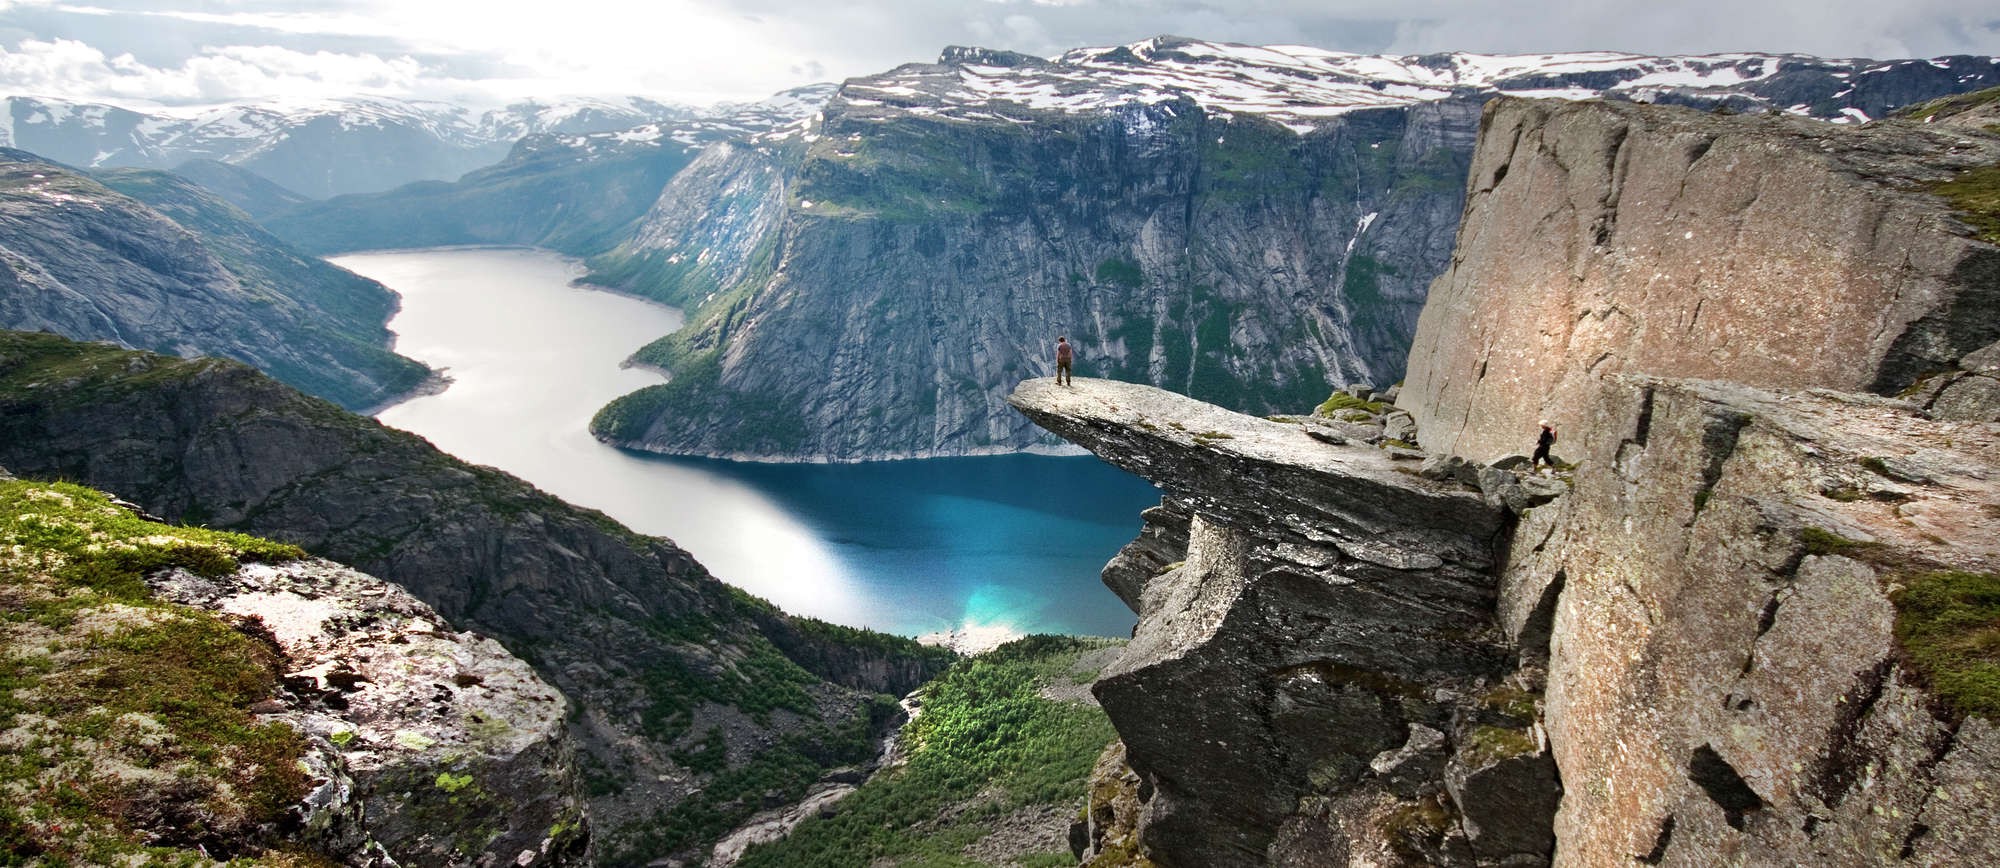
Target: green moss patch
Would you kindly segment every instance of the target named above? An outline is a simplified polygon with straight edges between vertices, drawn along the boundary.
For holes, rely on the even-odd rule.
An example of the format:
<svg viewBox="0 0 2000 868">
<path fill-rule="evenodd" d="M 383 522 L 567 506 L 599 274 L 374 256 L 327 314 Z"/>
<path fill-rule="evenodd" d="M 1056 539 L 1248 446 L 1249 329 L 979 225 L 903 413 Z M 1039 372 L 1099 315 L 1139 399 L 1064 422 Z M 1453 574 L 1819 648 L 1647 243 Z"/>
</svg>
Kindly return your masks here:
<svg viewBox="0 0 2000 868">
<path fill-rule="evenodd" d="M 1838 556 L 1858 558 L 1877 552 L 1883 548 L 1879 543 L 1856 541 L 1816 527 L 1806 527 L 1800 531 L 1800 540 L 1807 554 L 1819 556 Z"/>
<path fill-rule="evenodd" d="M 1462 751 L 1468 765 L 1476 768 L 1505 759 L 1532 754 L 1538 749 L 1533 734 L 1529 730 L 1511 727 L 1482 725 L 1473 727 L 1467 736 L 1467 741 Z"/>
<path fill-rule="evenodd" d="M 1897 609 L 1895 635 L 1907 655 L 1908 662 L 1950 708 L 1960 714 L 2000 720 L 2000 575 L 1946 570 L 1921 573 L 1908 577 L 1904 589 L 1891 596 Z"/>
<path fill-rule="evenodd" d="M 1335 392 L 1315 408 L 1314 415 L 1330 418 L 1340 411 L 1353 410 L 1362 410 L 1370 414 L 1379 415 L 1388 412 L 1389 408 L 1384 402 L 1364 400 L 1342 392 Z"/>
<path fill-rule="evenodd" d="M 1933 185 L 1931 190 L 1949 201 L 1960 217 L 1973 228 L 1980 239 L 1990 243 L 2000 244 L 2000 164 L 1966 170 L 1949 180 Z"/>
<path fill-rule="evenodd" d="M 1928 123 L 1934 120 L 1950 117 L 1992 103 L 2000 102 L 2000 86 L 1967 93 L 1957 94 L 1928 101 L 1898 112 L 1898 116 Z"/>
<path fill-rule="evenodd" d="M 0 481 L 0 647 L 0 731 L 11 747 L 0 754 L 0 864 L 99 864 L 191 861 L 203 850 L 212 857 L 265 855 L 290 807 L 303 796 L 307 785 L 297 760 L 307 751 L 303 737 L 284 724 L 259 722 L 246 707 L 274 695 L 279 659 L 274 649 L 202 611 L 153 600 L 142 581 L 148 571 L 175 566 L 212 576 L 234 570 L 241 559 L 275 560 L 301 557 L 298 549 L 241 535 L 163 525 L 139 519 L 94 490 L 72 485 Z"/>
</svg>

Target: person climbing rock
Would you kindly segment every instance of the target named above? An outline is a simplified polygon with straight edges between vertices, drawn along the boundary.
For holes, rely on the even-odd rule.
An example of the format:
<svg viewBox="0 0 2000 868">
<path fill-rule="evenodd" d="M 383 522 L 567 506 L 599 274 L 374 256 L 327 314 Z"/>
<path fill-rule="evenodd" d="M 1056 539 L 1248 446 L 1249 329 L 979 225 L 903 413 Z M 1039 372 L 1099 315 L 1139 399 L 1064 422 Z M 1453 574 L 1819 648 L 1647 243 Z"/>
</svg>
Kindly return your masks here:
<svg viewBox="0 0 2000 868">
<path fill-rule="evenodd" d="M 1540 421 L 1541 430 L 1537 441 L 1537 445 L 1531 459 L 1531 468 L 1537 468 L 1545 461 L 1553 468 L 1555 463 L 1551 455 L 1551 448 L 1558 438 L 1558 434 L 1547 419 Z"/>
<path fill-rule="evenodd" d="M 1066 336 L 1059 336 L 1056 348 L 1056 377 L 1059 385 L 1073 385 L 1072 365 L 1073 361 L 1073 348 L 1067 341 Z"/>
</svg>

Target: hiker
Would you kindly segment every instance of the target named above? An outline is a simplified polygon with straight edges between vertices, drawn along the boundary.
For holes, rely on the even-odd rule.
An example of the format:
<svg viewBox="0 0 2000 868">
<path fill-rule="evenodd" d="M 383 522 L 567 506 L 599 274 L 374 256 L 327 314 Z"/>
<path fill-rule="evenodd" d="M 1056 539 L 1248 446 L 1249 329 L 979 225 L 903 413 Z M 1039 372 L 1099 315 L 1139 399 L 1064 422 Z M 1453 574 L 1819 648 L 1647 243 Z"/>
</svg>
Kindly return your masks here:
<svg viewBox="0 0 2000 868">
<path fill-rule="evenodd" d="M 1059 336 L 1056 348 L 1056 377 L 1059 385 L 1073 385 L 1073 376 L 1071 372 L 1073 357 L 1073 347 L 1067 343 L 1066 336 Z"/>
<path fill-rule="evenodd" d="M 1551 448 L 1558 438 L 1558 434 L 1549 421 L 1545 419 L 1540 421 L 1541 430 L 1537 442 L 1537 446 L 1531 458 L 1531 469 L 1537 468 L 1546 460 L 1552 469 L 1555 463 L 1550 453 Z"/>
</svg>

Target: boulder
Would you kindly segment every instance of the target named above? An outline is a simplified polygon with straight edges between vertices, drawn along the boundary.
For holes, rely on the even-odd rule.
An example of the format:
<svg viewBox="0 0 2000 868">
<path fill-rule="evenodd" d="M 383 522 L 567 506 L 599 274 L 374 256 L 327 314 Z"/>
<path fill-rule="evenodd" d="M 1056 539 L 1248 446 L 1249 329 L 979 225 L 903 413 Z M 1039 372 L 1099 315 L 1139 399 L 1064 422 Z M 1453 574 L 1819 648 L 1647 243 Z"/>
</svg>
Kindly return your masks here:
<svg viewBox="0 0 2000 868">
<path fill-rule="evenodd" d="M 1974 374 L 1959 378 L 1945 387 L 1930 404 L 1930 412 L 1938 418 L 1946 420 L 1984 422 L 2000 421 L 2000 380 L 1992 376 Z"/>
<path fill-rule="evenodd" d="M 1469 742 L 1454 753 L 1444 775 L 1445 785 L 1458 809 L 1472 851 L 1482 864 L 1547 865 L 1556 846 L 1552 823 L 1563 792 L 1554 757 L 1535 732 L 1488 726 L 1473 729 Z"/>
</svg>

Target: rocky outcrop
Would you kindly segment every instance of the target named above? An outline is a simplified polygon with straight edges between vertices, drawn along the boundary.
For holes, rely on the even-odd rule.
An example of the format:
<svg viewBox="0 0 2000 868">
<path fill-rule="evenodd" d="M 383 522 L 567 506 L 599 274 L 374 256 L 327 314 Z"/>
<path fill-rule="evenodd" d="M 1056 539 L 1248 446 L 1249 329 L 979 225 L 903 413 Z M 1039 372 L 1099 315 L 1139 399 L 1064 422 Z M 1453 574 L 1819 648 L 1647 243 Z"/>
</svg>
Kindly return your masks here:
<svg viewBox="0 0 2000 868">
<path fill-rule="evenodd" d="M 1123 657 L 1102 672 L 1092 688 L 1119 732 L 1143 807 L 1137 821 L 1142 854 L 1161 865 L 1330 864 L 1416 851 L 1446 861 L 1547 859 L 1558 782 L 1546 746 L 1534 740 L 1534 703 L 1512 699 L 1515 655 L 1496 618 L 1495 556 L 1511 524 L 1505 507 L 1458 483 L 1418 475 L 1416 462 L 1362 442 L 1337 444 L 1313 437 L 1304 422 L 1256 419 L 1149 387 L 1082 378 L 1069 388 L 1045 379 L 1023 382 L 1009 400 L 1033 421 L 1162 486 L 1165 500 L 1140 545 L 1153 552 L 1171 544 L 1161 529 L 1185 515 L 1183 559 L 1134 587 L 1130 549 L 1107 569 L 1107 580 L 1134 602 L 1140 621 Z M 1085 852 L 1118 849 L 1120 805 L 1136 798 L 1107 780 L 1106 815 L 1086 827 Z"/>
<path fill-rule="evenodd" d="M 492 639 L 451 631 L 433 609 L 393 585 L 269 540 L 159 522 L 128 501 L 74 484 L 17 480 L 0 469 L 0 644 L 7 648 L 5 679 L 0 679 L 0 742 L 9 748 L 0 767 L 0 851 L 13 861 L 124 864 L 296 861 L 363 866 L 575 865 L 587 863 L 590 837 L 562 696 Z"/>
<path fill-rule="evenodd" d="M 692 853 L 766 800 L 802 793 L 820 769 L 872 756 L 871 729 L 886 723 L 873 693 L 905 693 L 949 662 L 950 653 L 917 648 L 911 641 L 798 620 L 724 585 L 670 541 L 632 533 L 596 512 L 574 508 L 506 474 L 453 460 L 421 440 L 306 397 L 236 363 L 210 359 L 188 361 L 69 342 L 52 336 L 0 332 L 0 462 L 18 473 L 83 480 L 122 493 L 156 514 L 285 540 L 399 583 L 457 627 L 493 636 L 525 659 L 579 707 L 567 722 L 593 778 L 592 811 L 600 853 L 616 862 Z M 752 763 L 779 770 L 768 775 L 727 775 Z"/>
<path fill-rule="evenodd" d="M 1419 327 L 1401 403 L 1417 417 L 1425 448 L 1483 462 L 1530 448 L 1540 418 L 1564 427 L 1582 419 L 1595 400 L 1595 381 L 1613 372 L 1724 379 L 1777 388 L 1821 387 L 1892 394 L 2000 339 L 2000 250 L 1970 236 L 1930 187 L 1967 168 L 2000 162 L 2000 136 L 1966 125 L 1890 121 L 1852 129 L 1784 116 L 1726 116 L 1607 102 L 1507 101 L 1487 107 L 1453 264 L 1434 284 Z M 1945 403 L 1983 402 L 1989 380 L 1962 383 Z"/>
<path fill-rule="evenodd" d="M 435 611 L 396 586 L 325 560 L 248 565 L 233 573 L 211 579 L 180 568 L 147 579 L 158 598 L 218 613 L 266 636 L 284 657 L 280 697 L 260 707 L 259 719 L 280 721 L 308 736 L 311 787 L 303 803 L 302 836 L 347 864 L 552 865 L 584 863 L 590 837 L 579 773 L 565 724 L 569 703 L 525 664 L 490 638 L 453 631 Z"/>
<path fill-rule="evenodd" d="M 1576 488 L 1538 532 L 1517 534 L 1502 580 L 1502 599 L 1554 601 L 1548 652 L 1547 731 L 1566 789 L 1556 828 L 1561 863 L 1587 866 L 1639 857 L 1654 865 L 1746 860 L 1762 864 L 1943 864 L 1988 859 L 2000 842 L 1960 810 L 1990 798 L 1963 775 L 1994 773 L 1990 723 L 1922 686 L 1939 683 L 1900 642 L 1922 623 L 1904 595 L 1950 570 L 1990 574 L 2000 566 L 1999 448 L 1990 425 L 1932 421 L 1907 403 L 1827 392 L 1772 392 L 1726 383 L 1618 378 L 1583 419 Z"/>
<path fill-rule="evenodd" d="M 354 408 L 373 406 L 412 389 L 430 373 L 423 365 L 390 352 L 386 321 L 396 307 L 395 296 L 379 284 L 297 253 L 256 226 L 245 214 L 187 182 L 159 172 L 108 172 L 101 182 L 24 152 L 0 149 L 0 328 L 51 331 L 81 340 L 106 340 L 171 354 L 225 356 L 244 361 L 300 388 Z"/>
<path fill-rule="evenodd" d="M 2000 443 L 1986 395 L 1993 377 L 1995 254 L 1976 200 L 1939 198 L 2000 161 L 1981 97 L 1908 121 L 1843 130 L 1777 117 L 1722 117 L 1627 105 L 1500 101 L 1489 107 L 1454 266 L 1435 286 L 1399 402 L 1431 454 L 1386 447 L 1391 418 L 1358 386 L 1322 404 L 1329 417 L 1253 420 L 1132 385 L 1023 383 L 1013 402 L 1038 423 L 1159 484 L 1168 494 L 1143 536 L 1107 567 L 1106 580 L 1142 612 L 1130 653 L 1095 686 L 1127 746 L 1136 788 L 1104 771 L 1105 805 L 1139 800 L 1138 847 L 1159 864 L 1825 864 L 1991 862 L 2000 842 L 1976 815 L 1992 802 L 1994 694 L 1990 591 L 2000 577 Z M 1558 470 L 1523 473 L 1524 452 L 1540 416 L 1562 429 Z M 1496 546 L 1488 558 L 1445 554 L 1432 534 L 1471 534 Z M 1365 563 L 1398 570 L 1396 581 L 1339 583 Z M 1617 372 L 1727 375 L 1754 384 Z M 1301 779 L 1284 765 L 1302 754 L 1320 759 Z M 1177 823 L 1186 817 L 1212 830 L 1205 840 Z M 1327 637 L 1366 642 L 1359 655 Z M 1185 563 L 1171 561 L 1184 525 Z"/>
</svg>

